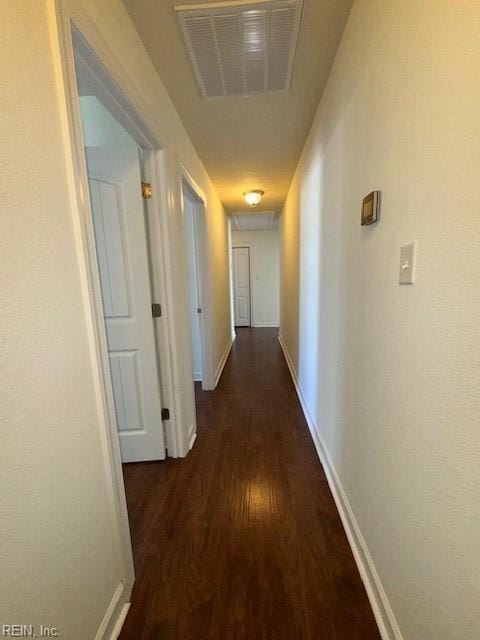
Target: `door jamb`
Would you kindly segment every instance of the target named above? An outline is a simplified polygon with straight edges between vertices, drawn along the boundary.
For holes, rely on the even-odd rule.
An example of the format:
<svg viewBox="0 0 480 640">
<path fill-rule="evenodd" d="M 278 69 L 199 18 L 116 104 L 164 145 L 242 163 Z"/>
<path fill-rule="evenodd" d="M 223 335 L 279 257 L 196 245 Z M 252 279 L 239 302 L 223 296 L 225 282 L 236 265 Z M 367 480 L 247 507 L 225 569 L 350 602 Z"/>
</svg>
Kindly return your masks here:
<svg viewBox="0 0 480 640">
<path fill-rule="evenodd" d="M 195 225 L 195 240 L 197 256 L 198 272 L 197 276 L 199 291 L 200 306 L 202 310 L 200 321 L 202 364 L 202 390 L 211 390 L 215 389 L 215 379 L 213 361 L 211 310 L 210 288 L 209 284 L 206 236 L 206 210 L 207 202 L 204 192 L 196 183 L 183 164 L 180 164 L 182 191 L 181 198 L 183 241 L 185 248 L 185 276 L 187 263 L 185 238 L 186 236 L 183 187 L 185 187 L 191 196 L 194 207 Z M 188 298 L 185 302 L 188 306 Z M 186 281 L 188 286 L 188 278 Z"/>
<path fill-rule="evenodd" d="M 169 179 L 164 155 L 169 151 L 143 151 L 142 171 L 145 171 L 145 179 L 152 184 L 152 197 L 145 201 L 147 213 L 146 222 L 150 264 L 152 272 L 152 299 L 162 305 L 162 317 L 154 319 L 157 345 L 157 352 L 162 356 L 158 358 L 161 375 L 162 396 L 164 400 L 164 404 L 170 408 L 170 419 L 164 423 L 167 452 L 169 457 L 178 457 L 185 454 L 180 435 L 183 410 L 182 404 L 184 400 L 179 390 L 181 387 L 178 383 L 178 369 L 175 351 L 168 345 L 176 345 L 177 337 L 170 319 L 174 315 L 170 312 L 168 301 L 172 301 L 171 280 L 169 276 L 170 254 L 169 232 L 166 216 L 161 213 L 167 211 L 166 196 Z"/>
</svg>

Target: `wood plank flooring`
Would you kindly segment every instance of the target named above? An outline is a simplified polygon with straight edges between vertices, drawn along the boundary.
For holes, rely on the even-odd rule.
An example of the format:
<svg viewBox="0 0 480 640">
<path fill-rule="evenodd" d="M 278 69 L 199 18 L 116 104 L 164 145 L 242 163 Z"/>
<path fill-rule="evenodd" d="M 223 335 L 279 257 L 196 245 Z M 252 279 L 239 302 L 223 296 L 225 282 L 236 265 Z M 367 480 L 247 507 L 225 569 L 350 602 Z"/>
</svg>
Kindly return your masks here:
<svg viewBox="0 0 480 640">
<path fill-rule="evenodd" d="M 300 407 L 274 329 L 238 329 L 237 338 L 218 387 L 214 392 L 197 392 L 198 438 L 187 459 L 124 465 L 124 472 L 135 560 L 136 583 L 129 612 L 120 640 L 379 640 L 379 633 L 337 512 Z"/>
</svg>

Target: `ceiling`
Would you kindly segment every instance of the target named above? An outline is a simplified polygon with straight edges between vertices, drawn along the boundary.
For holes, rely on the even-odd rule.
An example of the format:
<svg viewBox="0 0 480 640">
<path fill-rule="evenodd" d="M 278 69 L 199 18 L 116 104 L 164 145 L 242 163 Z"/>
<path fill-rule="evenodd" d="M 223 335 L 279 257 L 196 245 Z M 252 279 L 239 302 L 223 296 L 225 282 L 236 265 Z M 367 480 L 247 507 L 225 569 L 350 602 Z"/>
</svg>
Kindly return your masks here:
<svg viewBox="0 0 480 640">
<path fill-rule="evenodd" d="M 326 82 L 353 0 L 305 0 L 299 38 L 290 91 L 285 93 L 260 94 L 251 96 L 229 96 L 205 99 L 200 96 L 174 12 L 174 6 L 202 4 L 205 0 L 123 0 L 152 59 L 213 182 L 228 214 L 252 211 L 242 198 L 243 192 L 253 189 L 262 189 L 266 193 L 261 203 L 262 211 L 272 211 L 279 214 L 301 151 Z"/>
</svg>

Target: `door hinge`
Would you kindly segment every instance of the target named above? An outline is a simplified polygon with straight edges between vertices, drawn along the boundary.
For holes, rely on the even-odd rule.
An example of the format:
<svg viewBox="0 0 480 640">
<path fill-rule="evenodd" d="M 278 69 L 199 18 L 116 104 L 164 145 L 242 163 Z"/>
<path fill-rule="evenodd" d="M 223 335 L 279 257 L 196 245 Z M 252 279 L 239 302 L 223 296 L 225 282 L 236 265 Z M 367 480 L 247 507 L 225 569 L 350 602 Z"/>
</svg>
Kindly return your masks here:
<svg viewBox="0 0 480 640">
<path fill-rule="evenodd" d="M 141 184 L 142 197 L 145 199 L 150 199 L 152 196 L 152 187 L 150 183 L 142 181 Z"/>
<path fill-rule="evenodd" d="M 151 307 L 152 309 L 152 317 L 156 318 L 157 317 L 161 317 L 162 315 L 162 308 L 160 304 L 158 303 L 152 303 Z"/>
<path fill-rule="evenodd" d="M 170 413 L 168 408 L 162 408 L 161 413 L 162 421 L 165 421 L 170 419 Z"/>
</svg>

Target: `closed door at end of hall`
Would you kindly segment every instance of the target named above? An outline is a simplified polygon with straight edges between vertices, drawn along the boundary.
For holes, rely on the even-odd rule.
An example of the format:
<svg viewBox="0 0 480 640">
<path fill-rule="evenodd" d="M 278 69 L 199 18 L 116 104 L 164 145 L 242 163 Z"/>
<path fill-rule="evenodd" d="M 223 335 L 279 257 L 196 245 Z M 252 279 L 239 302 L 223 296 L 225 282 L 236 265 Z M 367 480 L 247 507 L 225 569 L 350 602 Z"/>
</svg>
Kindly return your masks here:
<svg viewBox="0 0 480 640">
<path fill-rule="evenodd" d="M 251 326 L 250 283 L 250 251 L 248 247 L 233 247 L 233 278 L 234 300 L 234 314 L 235 326 Z"/>
</svg>

